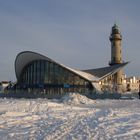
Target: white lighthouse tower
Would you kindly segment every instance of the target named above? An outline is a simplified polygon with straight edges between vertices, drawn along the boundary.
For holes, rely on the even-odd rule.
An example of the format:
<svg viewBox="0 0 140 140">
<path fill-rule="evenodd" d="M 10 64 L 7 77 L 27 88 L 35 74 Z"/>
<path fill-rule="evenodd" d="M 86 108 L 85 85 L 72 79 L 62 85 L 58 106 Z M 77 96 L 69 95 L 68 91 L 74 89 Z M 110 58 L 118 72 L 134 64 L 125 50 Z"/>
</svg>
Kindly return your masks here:
<svg viewBox="0 0 140 140">
<path fill-rule="evenodd" d="M 122 40 L 122 36 L 120 32 L 119 28 L 115 23 L 114 26 L 113 26 L 111 31 L 110 38 L 109 37 L 111 44 L 111 61 L 109 63 L 110 66 L 117 65 L 122 63 L 122 49 L 121 44 Z M 121 92 L 122 84 L 122 74 L 123 74 L 122 70 L 119 70 L 115 75 L 114 73 L 113 80 L 112 78 L 113 83 L 116 87 L 116 91 L 119 92 Z"/>
</svg>

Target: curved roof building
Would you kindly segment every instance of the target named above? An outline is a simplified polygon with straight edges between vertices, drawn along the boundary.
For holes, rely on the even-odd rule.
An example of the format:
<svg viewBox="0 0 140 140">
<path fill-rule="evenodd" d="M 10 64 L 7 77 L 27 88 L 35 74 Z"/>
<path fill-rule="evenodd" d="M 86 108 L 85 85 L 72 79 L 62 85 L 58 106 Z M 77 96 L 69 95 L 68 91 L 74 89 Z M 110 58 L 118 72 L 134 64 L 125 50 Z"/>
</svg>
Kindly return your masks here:
<svg viewBox="0 0 140 140">
<path fill-rule="evenodd" d="M 15 61 L 15 71 L 17 79 L 17 86 L 22 89 L 28 89 L 26 88 L 37 89 L 42 89 L 46 91 L 47 92 L 59 92 L 57 93 L 66 92 L 85 92 L 97 90 L 101 90 L 99 84 L 100 81 L 110 76 L 111 76 L 124 67 L 127 63 L 124 63 L 107 67 L 96 69 L 82 70 L 78 70 L 70 68 L 59 63 L 47 57 L 37 53 L 28 51 L 26 51 L 18 54 Z"/>
</svg>

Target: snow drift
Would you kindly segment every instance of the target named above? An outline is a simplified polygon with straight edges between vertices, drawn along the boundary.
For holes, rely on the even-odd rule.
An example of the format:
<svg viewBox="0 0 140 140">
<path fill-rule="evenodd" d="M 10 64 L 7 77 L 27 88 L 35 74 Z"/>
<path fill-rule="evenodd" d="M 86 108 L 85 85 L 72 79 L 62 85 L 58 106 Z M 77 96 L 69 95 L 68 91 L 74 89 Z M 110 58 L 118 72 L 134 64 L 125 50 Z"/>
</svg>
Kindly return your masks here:
<svg viewBox="0 0 140 140">
<path fill-rule="evenodd" d="M 61 99 L 62 103 L 72 105 L 86 104 L 90 104 L 94 103 L 94 100 L 92 100 L 88 98 L 84 95 L 82 95 L 78 93 L 68 93 L 63 97 Z"/>
</svg>

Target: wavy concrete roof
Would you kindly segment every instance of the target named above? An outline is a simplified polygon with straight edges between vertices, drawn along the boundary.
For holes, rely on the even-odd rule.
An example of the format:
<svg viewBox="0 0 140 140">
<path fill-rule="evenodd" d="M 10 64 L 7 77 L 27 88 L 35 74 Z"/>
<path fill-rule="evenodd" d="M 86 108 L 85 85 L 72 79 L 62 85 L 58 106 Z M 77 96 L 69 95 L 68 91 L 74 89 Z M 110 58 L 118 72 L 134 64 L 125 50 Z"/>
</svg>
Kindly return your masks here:
<svg viewBox="0 0 140 140">
<path fill-rule="evenodd" d="M 89 81 L 98 81 L 98 78 L 95 76 L 89 73 L 88 73 L 78 70 L 73 69 L 58 63 L 51 59 L 47 57 L 37 53 L 28 51 L 24 51 L 26 52 L 22 52 L 17 55 L 15 62 L 15 71 L 17 79 L 19 79 L 21 73 L 24 67 L 31 62 L 37 60 L 47 60 L 47 61 L 55 63 L 64 68 L 80 76 Z"/>
<path fill-rule="evenodd" d="M 15 71 L 17 79 L 21 78 L 20 77 L 20 75 L 24 67 L 31 62 L 37 60 L 44 60 L 55 63 L 56 64 L 57 64 L 62 67 L 74 73 L 87 80 L 91 82 L 96 82 L 108 76 L 109 75 L 116 73 L 116 72 L 124 67 L 128 62 L 112 66 L 101 68 L 96 69 L 82 70 L 76 70 L 63 65 L 64 64 L 60 64 L 53 60 L 45 56 L 34 52 L 29 51 L 25 51 L 20 53 L 19 53 L 16 58 L 15 63 Z"/>
<path fill-rule="evenodd" d="M 84 72 L 89 73 L 99 78 L 100 80 L 111 74 L 113 74 L 120 70 L 121 69 L 129 63 L 130 62 L 126 62 L 124 63 L 118 64 L 106 67 L 94 69 L 83 70 Z"/>
</svg>

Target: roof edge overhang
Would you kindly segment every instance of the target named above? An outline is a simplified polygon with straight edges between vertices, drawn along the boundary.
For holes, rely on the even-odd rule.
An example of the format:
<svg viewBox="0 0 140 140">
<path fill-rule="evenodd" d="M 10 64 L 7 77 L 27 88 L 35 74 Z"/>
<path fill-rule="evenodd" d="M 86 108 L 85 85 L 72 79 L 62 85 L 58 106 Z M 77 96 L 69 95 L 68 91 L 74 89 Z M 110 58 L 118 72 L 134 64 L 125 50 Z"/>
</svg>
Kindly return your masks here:
<svg viewBox="0 0 140 140">
<path fill-rule="evenodd" d="M 99 82 L 100 81 L 111 75 L 115 74 L 116 73 L 123 68 L 129 63 L 131 62 L 126 62 L 124 63 L 123 64 L 123 65 L 110 72 L 103 76 L 104 77 L 99 78 Z"/>
</svg>

